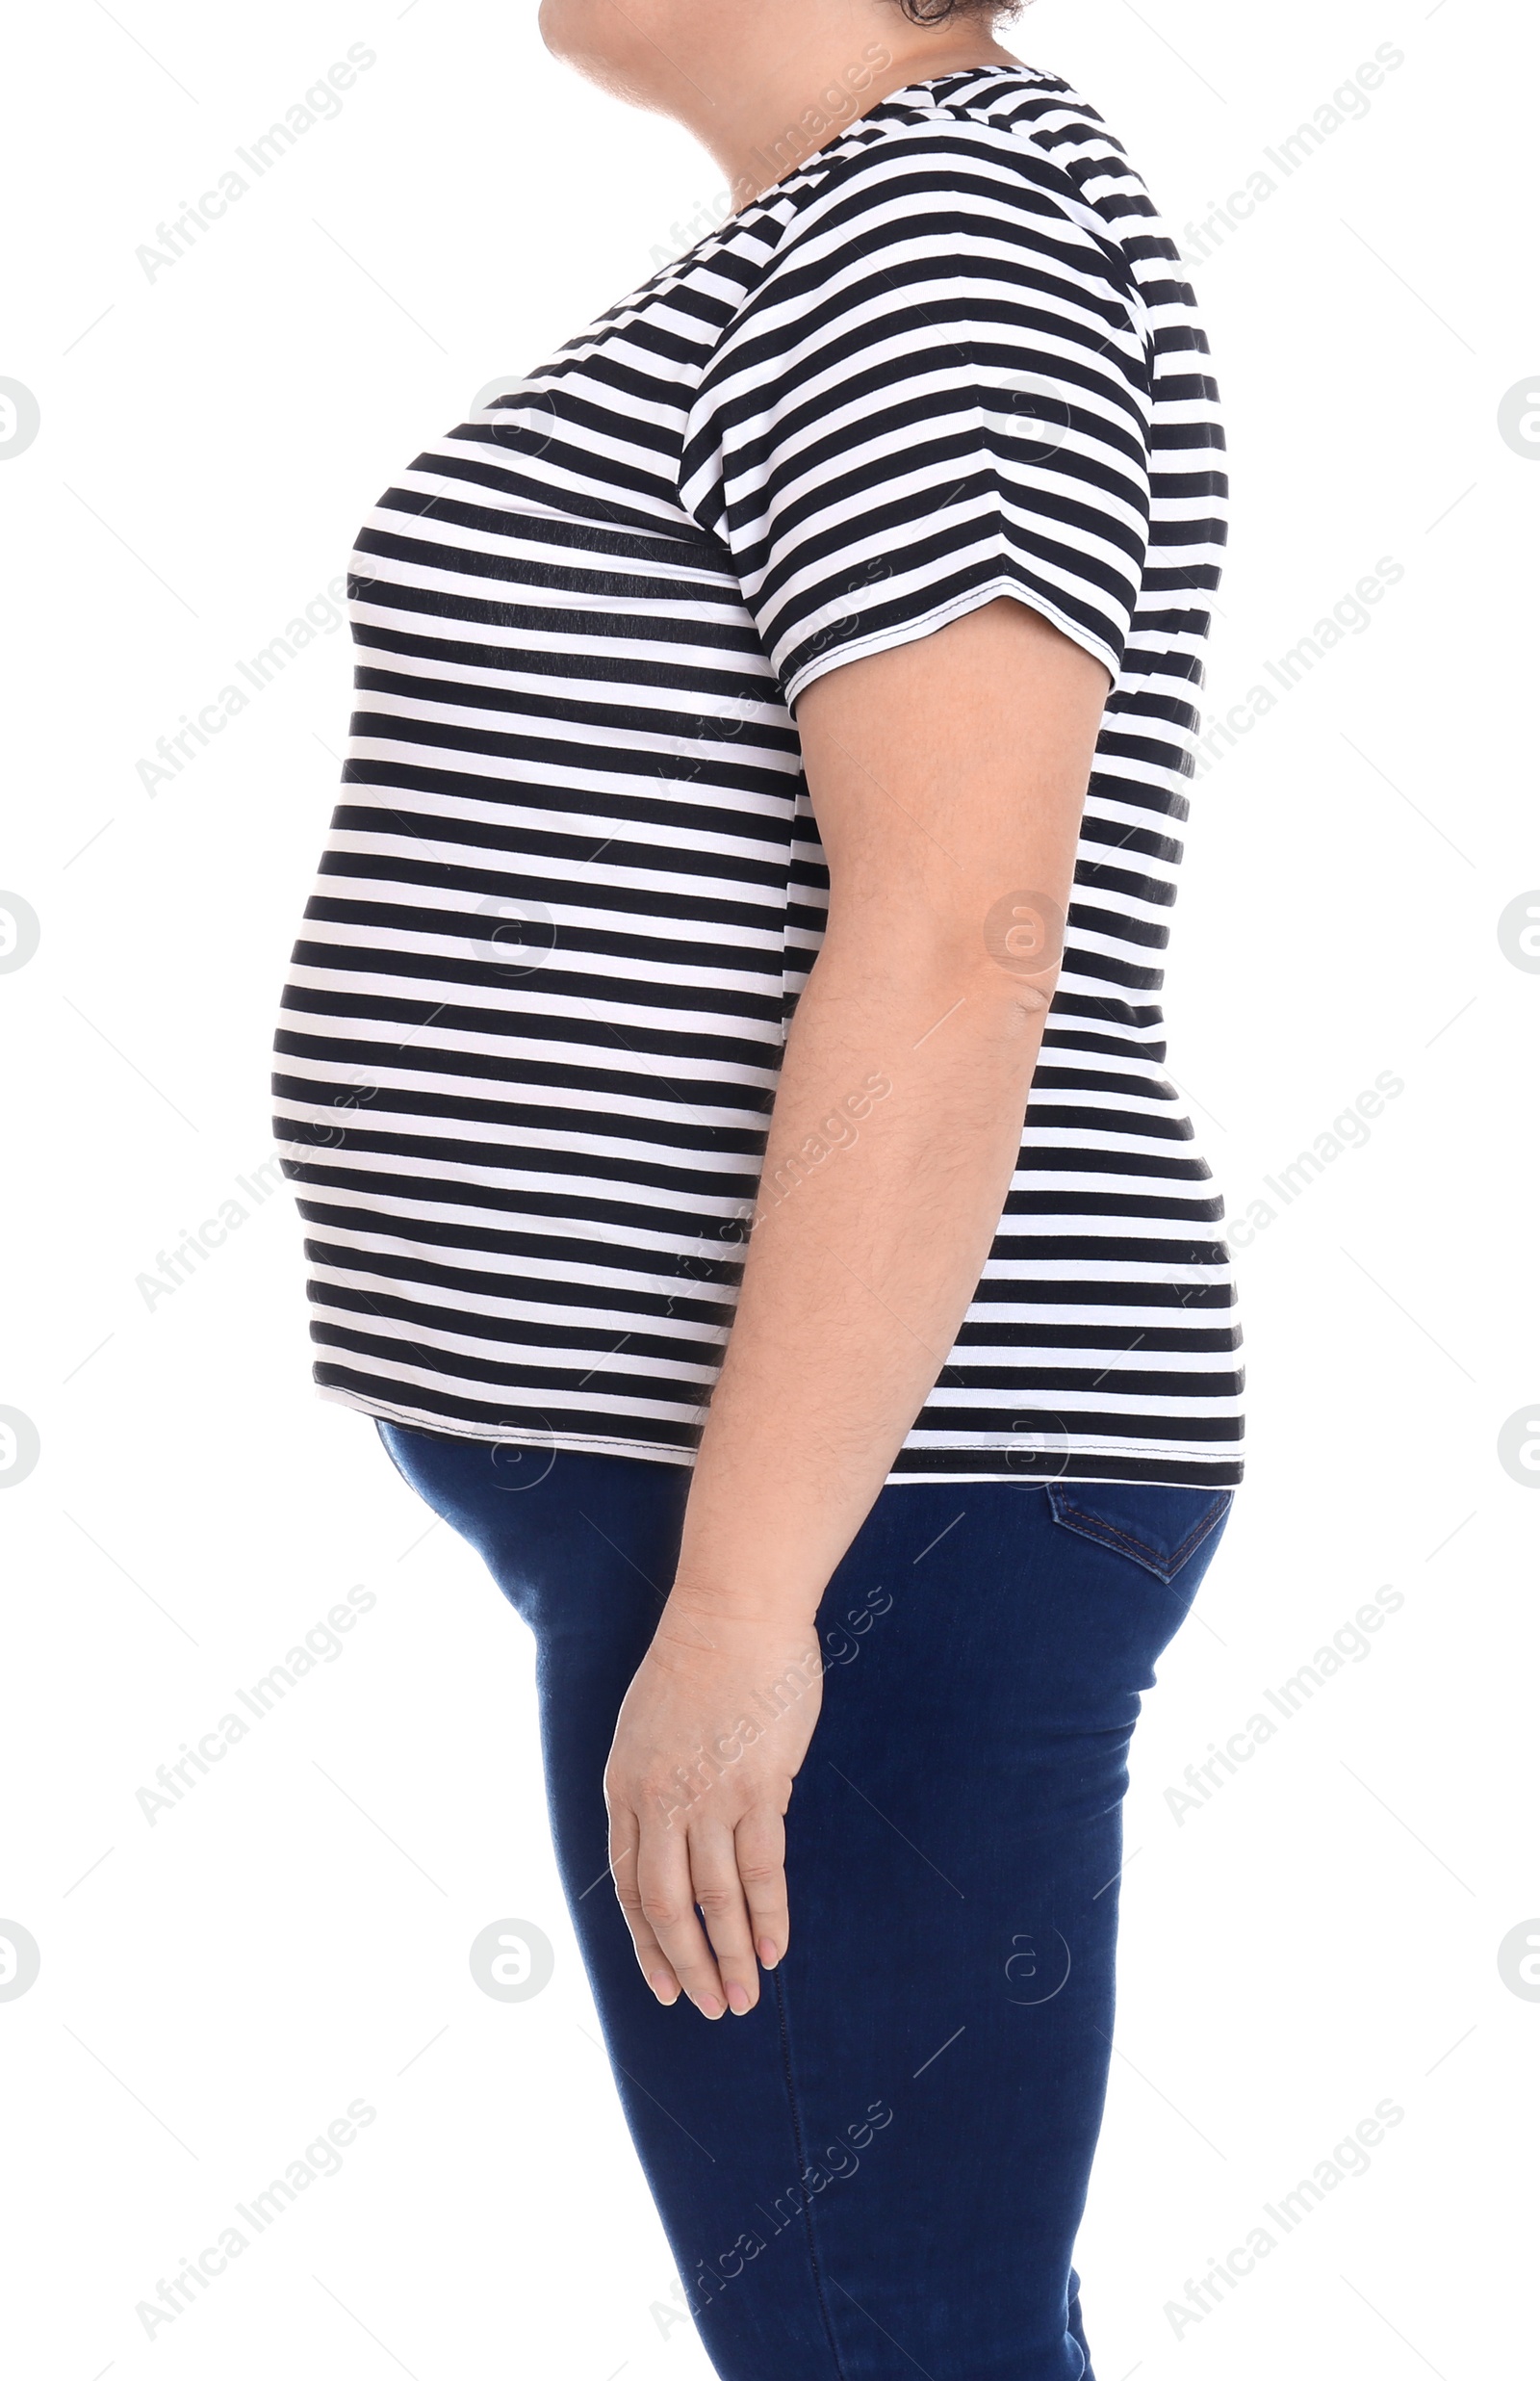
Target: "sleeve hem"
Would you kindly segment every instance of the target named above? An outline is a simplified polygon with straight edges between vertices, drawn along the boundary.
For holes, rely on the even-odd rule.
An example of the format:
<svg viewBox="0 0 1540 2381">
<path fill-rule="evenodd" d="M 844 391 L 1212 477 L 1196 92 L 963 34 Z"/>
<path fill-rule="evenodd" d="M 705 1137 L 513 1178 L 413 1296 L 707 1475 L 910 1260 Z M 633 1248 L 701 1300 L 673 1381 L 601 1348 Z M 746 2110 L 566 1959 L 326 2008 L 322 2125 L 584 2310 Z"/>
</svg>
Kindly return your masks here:
<svg viewBox="0 0 1540 2381">
<path fill-rule="evenodd" d="M 914 642 L 1005 594 L 1041 616 L 1107 669 L 1111 683 L 1109 695 L 1120 675 L 1121 658 L 1115 648 L 1013 575 L 1001 572 L 909 620 L 887 626 L 808 659 L 783 686 L 783 699 L 789 710 L 809 685 L 845 662 Z"/>
</svg>

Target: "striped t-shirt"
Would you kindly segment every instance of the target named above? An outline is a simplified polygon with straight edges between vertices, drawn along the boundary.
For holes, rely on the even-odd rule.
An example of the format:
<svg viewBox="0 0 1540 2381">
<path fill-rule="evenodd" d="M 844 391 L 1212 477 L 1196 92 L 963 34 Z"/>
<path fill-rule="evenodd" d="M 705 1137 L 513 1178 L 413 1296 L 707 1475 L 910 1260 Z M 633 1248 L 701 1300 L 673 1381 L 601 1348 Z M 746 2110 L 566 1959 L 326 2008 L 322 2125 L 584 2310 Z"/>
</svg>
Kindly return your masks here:
<svg viewBox="0 0 1540 2381">
<path fill-rule="evenodd" d="M 893 1465 L 891 1481 L 1083 1479 L 1224 1486 L 1240 1478 L 1239 1340 L 1219 1198 L 1168 1079 L 1159 997 L 1222 527 L 1222 443 L 1205 339 L 1171 240 L 1101 118 L 1053 75 L 999 65 L 921 81 L 895 93 L 411 463 L 360 531 L 349 586 L 358 689 L 344 786 L 285 991 L 275 1078 L 278 1135 L 306 1225 L 316 1381 L 325 1397 L 412 1426 L 477 1438 L 691 1462 L 732 1320 L 787 1023 L 819 946 L 829 885 L 792 713 L 799 691 L 845 660 L 904 644 L 1002 594 L 1021 599 L 1105 664 L 1113 679 L 1086 804 L 1063 963 L 998 1230 L 955 1344 Z"/>
</svg>

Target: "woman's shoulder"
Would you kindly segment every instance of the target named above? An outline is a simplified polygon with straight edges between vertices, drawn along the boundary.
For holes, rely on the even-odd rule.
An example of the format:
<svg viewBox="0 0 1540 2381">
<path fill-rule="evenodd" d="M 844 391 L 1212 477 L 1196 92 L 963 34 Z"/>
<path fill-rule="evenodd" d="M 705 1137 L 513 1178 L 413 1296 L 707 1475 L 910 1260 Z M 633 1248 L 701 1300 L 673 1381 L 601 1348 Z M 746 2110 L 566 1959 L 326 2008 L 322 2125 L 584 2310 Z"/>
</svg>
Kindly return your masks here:
<svg viewBox="0 0 1540 2381">
<path fill-rule="evenodd" d="M 891 93 L 771 189 L 722 231 L 740 230 L 763 270 L 787 263 L 793 254 L 865 224 L 875 231 L 902 220 L 945 224 L 962 234 L 1031 219 L 1107 247 L 1119 246 L 1131 217 L 1152 216 L 1151 201 L 1119 142 L 1091 104 L 1059 76 L 1015 65 L 976 69 L 914 84 Z"/>
<path fill-rule="evenodd" d="M 711 346 L 802 286 L 895 253 L 916 240 L 927 248 L 949 247 L 957 258 L 1004 239 L 1019 248 L 1047 241 L 1061 269 L 1083 272 L 1088 286 L 1132 295 L 1133 276 L 1121 248 L 1131 223 L 1154 216 L 1143 186 L 1095 110 L 1057 75 L 1014 63 L 923 80 L 892 92 L 831 138 L 815 111 L 801 131 L 806 158 L 600 319 L 600 329 L 658 306 L 686 322 Z M 798 129 L 792 126 L 765 154 L 781 163 Z"/>
</svg>

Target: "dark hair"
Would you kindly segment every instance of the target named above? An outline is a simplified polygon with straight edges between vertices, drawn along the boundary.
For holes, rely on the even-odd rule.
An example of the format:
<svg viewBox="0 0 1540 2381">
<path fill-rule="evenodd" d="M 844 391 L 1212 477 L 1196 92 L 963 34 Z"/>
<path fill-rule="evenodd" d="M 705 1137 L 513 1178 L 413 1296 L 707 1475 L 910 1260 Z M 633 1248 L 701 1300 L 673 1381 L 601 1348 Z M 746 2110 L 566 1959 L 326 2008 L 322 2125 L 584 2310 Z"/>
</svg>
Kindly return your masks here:
<svg viewBox="0 0 1540 2381">
<path fill-rule="evenodd" d="M 924 26 L 934 26 L 958 17 L 993 19 L 1015 16 L 1027 0 L 895 0 L 903 13 L 913 23 Z"/>
</svg>

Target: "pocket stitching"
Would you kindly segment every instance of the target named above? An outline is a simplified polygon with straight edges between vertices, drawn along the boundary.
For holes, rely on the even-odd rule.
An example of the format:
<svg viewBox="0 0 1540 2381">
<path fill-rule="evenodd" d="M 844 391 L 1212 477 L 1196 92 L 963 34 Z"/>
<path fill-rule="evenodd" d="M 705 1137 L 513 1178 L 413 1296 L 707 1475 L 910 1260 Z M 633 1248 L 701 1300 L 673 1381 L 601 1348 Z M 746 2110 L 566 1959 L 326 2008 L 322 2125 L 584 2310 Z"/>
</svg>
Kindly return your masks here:
<svg viewBox="0 0 1540 2381">
<path fill-rule="evenodd" d="M 1050 1511 L 1055 1520 L 1069 1528 L 1075 1522 L 1091 1525 L 1080 1533 L 1091 1538 L 1097 1532 L 1116 1550 L 1125 1551 L 1168 1586 L 1203 1539 L 1211 1533 L 1231 1490 L 1219 1490 L 1214 1503 L 1196 1522 L 1168 1558 L 1102 1516 L 1075 1507 L 1057 1484 L 1049 1484 Z M 1065 1513 L 1073 1516 L 1073 1522 L 1065 1519 Z"/>
</svg>

